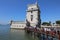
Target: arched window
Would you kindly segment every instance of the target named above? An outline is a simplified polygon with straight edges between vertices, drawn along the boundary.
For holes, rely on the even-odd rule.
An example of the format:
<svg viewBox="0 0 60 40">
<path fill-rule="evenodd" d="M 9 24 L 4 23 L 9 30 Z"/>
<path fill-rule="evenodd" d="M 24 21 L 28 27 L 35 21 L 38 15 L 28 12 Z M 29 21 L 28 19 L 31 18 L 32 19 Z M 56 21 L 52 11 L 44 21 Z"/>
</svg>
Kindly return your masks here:
<svg viewBox="0 0 60 40">
<path fill-rule="evenodd" d="M 33 21 L 33 15 L 31 15 L 31 21 Z"/>
</svg>

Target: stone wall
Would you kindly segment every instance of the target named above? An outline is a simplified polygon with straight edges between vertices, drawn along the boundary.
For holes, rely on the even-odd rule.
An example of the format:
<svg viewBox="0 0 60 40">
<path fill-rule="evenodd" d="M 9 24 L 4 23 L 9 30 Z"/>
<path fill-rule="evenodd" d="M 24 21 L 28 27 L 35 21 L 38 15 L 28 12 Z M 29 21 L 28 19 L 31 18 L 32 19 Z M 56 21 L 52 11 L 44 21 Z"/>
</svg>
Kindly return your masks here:
<svg viewBox="0 0 60 40">
<path fill-rule="evenodd" d="M 11 28 L 15 28 L 24 29 L 26 25 L 26 23 L 24 22 L 12 22 L 11 27 Z"/>
</svg>

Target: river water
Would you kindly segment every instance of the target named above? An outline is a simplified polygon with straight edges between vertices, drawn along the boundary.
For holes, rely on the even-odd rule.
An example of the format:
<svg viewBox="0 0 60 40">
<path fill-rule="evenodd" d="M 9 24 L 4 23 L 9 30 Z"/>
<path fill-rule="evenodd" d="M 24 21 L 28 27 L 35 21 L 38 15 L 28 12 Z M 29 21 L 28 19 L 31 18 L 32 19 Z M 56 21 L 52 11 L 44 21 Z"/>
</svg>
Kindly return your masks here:
<svg viewBox="0 0 60 40">
<path fill-rule="evenodd" d="M 38 39 L 34 39 L 31 35 L 26 34 L 24 30 L 22 30 L 10 29 L 10 26 L 8 25 L 6 26 L 0 26 L 0 40 L 36 40 Z"/>
<path fill-rule="evenodd" d="M 41 34 L 41 37 L 38 39 L 37 37 L 34 38 L 34 36 L 31 36 L 32 35 L 26 34 L 26 32 L 24 30 L 10 29 L 10 26 L 9 25 L 2 25 L 2 26 L 0 26 L 0 40 L 42 40 L 42 39 L 40 39 L 40 38 L 43 38 Z M 59 39 L 53 38 L 53 40 L 58 40 Z M 49 37 L 49 39 L 48 40 L 51 40 L 50 38 L 52 37 Z"/>
</svg>

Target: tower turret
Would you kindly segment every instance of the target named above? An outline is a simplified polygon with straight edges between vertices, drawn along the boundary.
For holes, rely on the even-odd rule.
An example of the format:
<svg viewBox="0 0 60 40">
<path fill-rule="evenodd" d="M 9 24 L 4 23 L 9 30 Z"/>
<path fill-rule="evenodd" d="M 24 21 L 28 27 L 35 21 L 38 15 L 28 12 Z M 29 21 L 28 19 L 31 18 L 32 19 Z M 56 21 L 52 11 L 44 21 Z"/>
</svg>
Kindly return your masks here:
<svg viewBox="0 0 60 40">
<path fill-rule="evenodd" d="M 36 1 L 36 3 L 34 4 L 29 4 L 27 10 L 26 11 L 27 15 L 26 13 L 26 19 L 30 22 L 30 26 L 37 27 L 35 26 L 40 27 L 41 22 L 40 17 L 40 12 L 39 7 L 37 1 L 37 0 Z"/>
</svg>

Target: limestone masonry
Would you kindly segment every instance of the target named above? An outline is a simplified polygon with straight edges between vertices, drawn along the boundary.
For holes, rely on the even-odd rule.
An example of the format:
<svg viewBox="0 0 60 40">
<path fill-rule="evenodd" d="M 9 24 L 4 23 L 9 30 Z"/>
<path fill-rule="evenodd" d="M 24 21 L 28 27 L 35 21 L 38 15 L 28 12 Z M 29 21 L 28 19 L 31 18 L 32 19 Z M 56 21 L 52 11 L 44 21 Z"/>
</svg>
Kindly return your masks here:
<svg viewBox="0 0 60 40">
<path fill-rule="evenodd" d="M 24 21 L 11 21 L 11 28 L 22 28 L 22 29 L 26 27 L 27 20 L 30 24 L 30 26 L 35 27 L 37 26 L 40 27 L 41 21 L 40 16 L 40 12 L 39 7 L 37 2 L 34 4 L 30 4 L 27 6 L 26 15 L 26 20 Z"/>
</svg>

